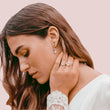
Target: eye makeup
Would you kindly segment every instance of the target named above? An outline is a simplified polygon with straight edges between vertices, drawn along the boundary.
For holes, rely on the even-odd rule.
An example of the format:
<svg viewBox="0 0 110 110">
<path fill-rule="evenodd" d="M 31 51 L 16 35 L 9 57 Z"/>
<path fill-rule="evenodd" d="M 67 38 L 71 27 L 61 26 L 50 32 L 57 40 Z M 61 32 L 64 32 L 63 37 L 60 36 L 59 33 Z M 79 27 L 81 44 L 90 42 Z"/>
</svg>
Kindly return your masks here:
<svg viewBox="0 0 110 110">
<path fill-rule="evenodd" d="M 29 50 L 27 50 L 27 52 L 22 56 L 27 57 L 29 56 Z"/>
<path fill-rule="evenodd" d="M 29 50 L 27 49 L 21 49 L 23 50 L 19 51 L 19 54 L 25 57 L 28 57 L 29 55 Z"/>
</svg>

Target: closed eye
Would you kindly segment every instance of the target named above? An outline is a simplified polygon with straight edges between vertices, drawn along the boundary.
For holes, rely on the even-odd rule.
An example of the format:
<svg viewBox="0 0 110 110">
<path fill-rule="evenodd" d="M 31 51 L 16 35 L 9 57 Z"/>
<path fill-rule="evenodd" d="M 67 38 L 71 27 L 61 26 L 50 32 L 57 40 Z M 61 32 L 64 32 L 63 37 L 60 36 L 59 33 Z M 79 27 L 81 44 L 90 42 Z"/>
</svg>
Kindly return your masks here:
<svg viewBox="0 0 110 110">
<path fill-rule="evenodd" d="M 27 50 L 27 52 L 22 56 L 27 57 L 29 56 L 29 50 Z"/>
<path fill-rule="evenodd" d="M 29 50 L 25 49 L 24 49 L 20 51 L 20 55 L 25 56 L 23 57 L 28 57 L 29 55 Z"/>
</svg>

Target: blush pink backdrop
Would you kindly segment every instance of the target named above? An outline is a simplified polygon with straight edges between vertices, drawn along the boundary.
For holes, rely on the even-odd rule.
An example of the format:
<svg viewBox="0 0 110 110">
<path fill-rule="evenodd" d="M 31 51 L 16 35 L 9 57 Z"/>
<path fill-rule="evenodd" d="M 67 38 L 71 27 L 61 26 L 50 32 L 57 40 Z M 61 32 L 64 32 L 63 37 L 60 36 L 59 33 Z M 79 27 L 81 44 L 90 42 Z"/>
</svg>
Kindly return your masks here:
<svg viewBox="0 0 110 110">
<path fill-rule="evenodd" d="M 1 1 L 0 2 L 0 32 L 9 18 L 18 11 L 25 6 L 32 3 L 41 2 L 49 4 L 56 8 L 66 19 L 72 27 L 73 29 L 79 37 L 83 44 L 89 52 L 94 62 L 95 68 L 98 71 L 102 73 L 109 74 L 110 74 L 110 68 L 109 64 L 110 60 L 110 36 L 110 0 L 3 0 Z M 10 107 L 5 105 L 6 99 L 7 101 L 8 96 L 4 90 L 0 80 L 0 110 L 10 110 Z M 2 81 L 2 69 L 0 72 L 0 78 Z"/>
</svg>

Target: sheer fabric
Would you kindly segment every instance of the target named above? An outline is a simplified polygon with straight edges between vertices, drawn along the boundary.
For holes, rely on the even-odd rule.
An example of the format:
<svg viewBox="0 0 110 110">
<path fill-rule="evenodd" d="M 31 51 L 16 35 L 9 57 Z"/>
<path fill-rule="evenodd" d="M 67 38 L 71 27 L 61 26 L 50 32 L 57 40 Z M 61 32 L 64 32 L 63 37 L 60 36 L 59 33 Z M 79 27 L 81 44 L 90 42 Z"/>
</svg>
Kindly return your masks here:
<svg viewBox="0 0 110 110">
<path fill-rule="evenodd" d="M 48 95 L 47 100 L 47 110 L 68 110 L 68 97 L 61 92 L 59 91 L 53 91 L 52 93 Z"/>
</svg>

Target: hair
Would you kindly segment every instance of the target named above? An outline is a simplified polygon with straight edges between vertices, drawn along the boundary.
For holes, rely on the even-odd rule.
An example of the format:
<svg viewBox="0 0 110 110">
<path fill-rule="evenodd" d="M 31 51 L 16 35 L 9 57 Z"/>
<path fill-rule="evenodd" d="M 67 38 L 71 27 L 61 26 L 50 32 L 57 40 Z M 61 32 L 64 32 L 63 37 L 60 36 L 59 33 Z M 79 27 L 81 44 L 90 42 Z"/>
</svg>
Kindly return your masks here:
<svg viewBox="0 0 110 110">
<path fill-rule="evenodd" d="M 49 81 L 44 84 L 40 84 L 28 74 L 22 73 L 20 70 L 19 61 L 17 57 L 13 56 L 8 45 L 7 40 L 7 36 L 26 35 L 40 35 L 40 37 L 45 38 L 47 34 L 48 29 L 50 26 L 54 26 L 58 29 L 60 36 L 59 43 L 64 51 L 68 53 L 68 55 L 70 55 L 75 58 L 77 58 L 84 63 L 85 63 L 92 68 L 93 68 L 93 62 L 89 54 L 82 44 L 77 36 L 70 26 L 61 14 L 54 8 L 46 4 L 42 3 L 36 3 L 27 6 L 22 9 L 9 19 L 1 33 L 0 37 L 1 51 L 1 61 L 3 69 L 3 85 L 9 95 L 9 100 L 8 98 L 7 104 L 11 106 L 12 110 L 30 109 L 34 110 L 39 109 L 46 109 L 47 96 L 50 92 Z"/>
</svg>

